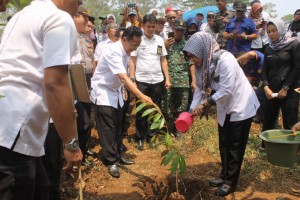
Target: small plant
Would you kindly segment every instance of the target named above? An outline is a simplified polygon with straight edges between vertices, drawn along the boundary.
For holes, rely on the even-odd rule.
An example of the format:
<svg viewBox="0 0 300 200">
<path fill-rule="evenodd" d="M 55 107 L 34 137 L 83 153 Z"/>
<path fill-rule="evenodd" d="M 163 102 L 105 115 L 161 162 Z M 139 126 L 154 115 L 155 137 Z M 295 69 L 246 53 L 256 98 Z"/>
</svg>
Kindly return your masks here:
<svg viewBox="0 0 300 200">
<path fill-rule="evenodd" d="M 186 164 L 185 159 L 178 146 L 176 146 L 172 139 L 172 137 L 169 132 L 165 118 L 160 109 L 157 105 L 153 105 L 143 102 L 140 100 L 136 103 L 140 103 L 137 107 L 135 113 L 142 112 L 142 117 L 148 117 L 147 121 L 152 123 L 150 127 L 151 130 L 156 130 L 157 134 L 152 138 L 150 144 L 154 147 L 161 145 L 165 145 L 165 150 L 161 154 L 162 160 L 161 165 L 166 166 L 170 163 L 170 169 L 171 173 L 175 173 L 176 181 L 176 187 L 177 193 L 179 196 L 178 182 L 179 182 L 178 178 L 179 174 L 183 174 L 186 168 Z"/>
</svg>

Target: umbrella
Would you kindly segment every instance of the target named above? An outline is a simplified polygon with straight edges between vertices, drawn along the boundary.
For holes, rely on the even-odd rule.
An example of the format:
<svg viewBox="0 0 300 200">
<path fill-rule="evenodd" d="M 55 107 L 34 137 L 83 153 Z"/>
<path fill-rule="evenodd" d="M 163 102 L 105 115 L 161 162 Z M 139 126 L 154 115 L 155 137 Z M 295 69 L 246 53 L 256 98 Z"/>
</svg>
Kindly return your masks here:
<svg viewBox="0 0 300 200">
<path fill-rule="evenodd" d="M 208 6 L 200 8 L 199 8 L 186 12 L 183 14 L 183 18 L 185 21 L 191 17 L 196 17 L 197 12 L 198 13 L 202 13 L 204 17 L 203 23 L 206 22 L 207 22 L 206 16 L 208 12 L 212 12 L 216 13 L 220 11 L 219 10 L 217 6 Z M 232 7 L 227 7 L 228 10 L 233 10 Z"/>
</svg>

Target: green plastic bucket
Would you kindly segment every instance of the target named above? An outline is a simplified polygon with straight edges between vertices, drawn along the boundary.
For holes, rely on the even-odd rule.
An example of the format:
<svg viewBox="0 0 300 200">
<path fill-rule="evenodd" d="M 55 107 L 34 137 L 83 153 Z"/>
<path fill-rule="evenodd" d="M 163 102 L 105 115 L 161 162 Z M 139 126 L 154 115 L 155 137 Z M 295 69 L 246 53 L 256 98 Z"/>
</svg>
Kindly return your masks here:
<svg viewBox="0 0 300 200">
<path fill-rule="evenodd" d="M 299 134 L 295 135 L 297 136 L 289 135 L 293 133 L 289 130 L 270 130 L 259 133 L 259 137 L 265 142 L 265 147 L 268 161 L 272 164 L 278 166 L 288 167 L 292 167 L 296 166 L 300 164 L 300 136 Z"/>
</svg>

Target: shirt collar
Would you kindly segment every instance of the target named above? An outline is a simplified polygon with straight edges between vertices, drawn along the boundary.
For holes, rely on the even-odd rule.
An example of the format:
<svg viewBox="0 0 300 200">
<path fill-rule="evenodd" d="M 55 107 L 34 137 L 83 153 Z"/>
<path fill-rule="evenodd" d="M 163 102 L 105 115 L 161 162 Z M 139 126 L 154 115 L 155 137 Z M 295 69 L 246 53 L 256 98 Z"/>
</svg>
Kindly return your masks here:
<svg viewBox="0 0 300 200">
<path fill-rule="evenodd" d="M 126 56 L 124 55 L 129 56 L 126 52 L 122 44 L 121 40 L 117 41 L 117 42 L 120 47 L 122 52 L 122 56 Z"/>
<path fill-rule="evenodd" d="M 242 20 L 238 20 L 235 16 L 235 20 L 236 22 L 240 21 L 245 22 L 246 17 L 245 16 Z"/>
<path fill-rule="evenodd" d="M 53 2 L 52 0 L 35 0 L 38 1 L 46 1 L 44 2 L 48 3 L 53 7 L 57 8 L 57 7 Z"/>
<path fill-rule="evenodd" d="M 155 41 L 156 37 L 155 38 L 155 33 L 151 39 L 150 39 L 144 35 L 143 36 L 143 40 L 147 40 L 152 42 Z"/>
<path fill-rule="evenodd" d="M 77 34 L 79 38 L 83 38 L 84 36 L 84 34 L 82 33 L 78 33 L 77 31 Z"/>
</svg>

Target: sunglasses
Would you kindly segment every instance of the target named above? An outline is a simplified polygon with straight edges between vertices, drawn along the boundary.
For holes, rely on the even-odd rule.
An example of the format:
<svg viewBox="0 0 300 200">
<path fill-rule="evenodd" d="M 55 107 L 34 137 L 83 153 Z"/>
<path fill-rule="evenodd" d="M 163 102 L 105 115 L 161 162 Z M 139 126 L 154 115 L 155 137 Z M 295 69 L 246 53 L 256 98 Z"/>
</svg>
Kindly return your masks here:
<svg viewBox="0 0 300 200">
<path fill-rule="evenodd" d="M 177 18 L 175 17 L 170 17 L 167 19 L 172 19 L 172 20 Z"/>
<path fill-rule="evenodd" d="M 184 32 L 186 30 L 182 29 L 177 29 L 175 28 L 177 32 Z"/>
</svg>

